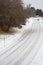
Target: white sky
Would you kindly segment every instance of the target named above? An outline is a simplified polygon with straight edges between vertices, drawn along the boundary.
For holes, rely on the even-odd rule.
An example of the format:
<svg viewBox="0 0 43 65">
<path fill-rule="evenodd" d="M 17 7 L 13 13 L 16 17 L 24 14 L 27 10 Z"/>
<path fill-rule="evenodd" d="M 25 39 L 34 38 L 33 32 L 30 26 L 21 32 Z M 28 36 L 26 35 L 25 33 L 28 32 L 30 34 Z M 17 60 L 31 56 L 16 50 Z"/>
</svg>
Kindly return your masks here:
<svg viewBox="0 0 43 65">
<path fill-rule="evenodd" d="M 42 9 L 43 11 L 43 0 L 23 0 L 25 6 L 28 4 L 32 4 L 30 5 L 36 8 Z"/>
</svg>

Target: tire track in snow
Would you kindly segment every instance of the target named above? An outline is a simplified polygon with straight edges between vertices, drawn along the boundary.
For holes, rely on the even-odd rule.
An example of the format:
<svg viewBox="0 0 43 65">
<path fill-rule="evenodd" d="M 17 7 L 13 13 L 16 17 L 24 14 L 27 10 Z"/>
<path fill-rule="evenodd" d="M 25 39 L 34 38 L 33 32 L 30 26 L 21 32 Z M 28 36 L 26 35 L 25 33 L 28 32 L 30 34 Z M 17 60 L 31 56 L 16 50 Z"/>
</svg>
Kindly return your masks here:
<svg viewBox="0 0 43 65">
<path fill-rule="evenodd" d="M 17 48 L 23 44 L 24 43 L 19 43 L 22 42 L 26 37 L 27 36 L 28 36 L 29 33 L 25 32 L 25 35 L 23 32 L 21 39 L 20 37 L 19 41 L 16 42 L 16 45 L 14 45 L 9 49 L 5 52 L 0 55 L 1 56 L 2 56 L 2 57 L 6 54 L 10 51 L 14 52 L 13 51 L 12 49 L 16 46 L 19 46 Z M 29 38 L 32 34 L 30 32 Z M 15 47 L 14 51 L 16 49 Z M 28 34 L 26 34 L 26 33 L 27 33 Z M 24 36 L 23 37 L 23 35 L 24 35 Z M 0 58 L 1 58 L 1 57 L 0 57 Z"/>
<path fill-rule="evenodd" d="M 35 47 L 36 43 L 36 42 L 38 39 L 37 37 L 37 39 L 30 47 L 29 49 L 28 47 L 25 53 L 19 60 L 14 63 L 12 64 L 12 63 L 8 65 L 22 65 L 21 64 L 28 56 L 31 52 L 34 47 Z M 34 41 L 32 39 L 32 42 L 30 44 Z M 14 62 L 14 60 L 12 61 Z M 28 52 L 27 53 L 27 51 L 28 51 Z"/>
<path fill-rule="evenodd" d="M 20 65 L 23 60 L 23 57 L 25 57 L 26 53 L 22 58 L 22 59 L 17 61 L 14 65 Z M 39 32 L 38 37 L 37 37 L 35 42 L 33 43 L 35 43 L 33 47 L 33 49 L 39 39 L 40 31 L 40 24 L 39 26 Z M 13 58 L 12 62 L 14 60 Z M 13 65 L 13 64 L 9 64 L 11 65 Z M 10 63 L 6 64 L 8 65 L 8 64 Z M 28 56 L 28 55 L 27 54 L 27 56 Z M 24 58 L 24 59 L 25 59 L 26 58 Z"/>
<path fill-rule="evenodd" d="M 41 46 L 40 43 L 38 45 L 39 39 L 39 37 L 36 43 L 32 49 L 31 52 L 30 51 L 28 55 L 20 65 L 26 65 L 30 65 L 33 60 L 33 59 L 36 55 L 39 50 L 40 46 Z M 18 65 L 20 64 L 11 64 L 14 65 Z M 27 51 L 27 53 L 28 53 L 28 52 Z"/>
<path fill-rule="evenodd" d="M 26 50 L 26 47 L 24 46 L 25 47 L 24 50 L 20 51 L 22 52 Z M 31 39 L 33 40 L 32 37 Z M 35 37 L 36 37 L 36 36 L 35 35 Z M 30 41 L 31 43 L 31 40 Z M 13 60 L 14 60 L 14 59 L 13 58 Z M 8 65 L 8 64 L 7 63 L 7 65 Z"/>
<path fill-rule="evenodd" d="M 25 46 L 20 46 L 17 50 L 20 50 L 20 48 L 23 50 L 20 51 L 25 51 L 27 49 L 28 51 L 28 48 L 27 48 L 22 49 L 22 48 L 23 47 Z M 19 63 L 20 58 L 19 60 L 15 62 L 16 65 L 18 61 Z M 17 51 L 13 52 L 14 55 L 15 52 L 19 52 Z M 28 41 L 28 36 L 27 39 Z M 10 55 L 12 55 L 11 53 Z M 32 37 L 32 36 L 31 35 L 31 37 Z M 25 37 L 25 39 L 26 39 L 26 38 Z M 21 52 L 21 54 L 22 54 L 22 53 Z M 26 58 L 26 57 L 25 56 L 25 58 Z M 13 57 L 13 59 L 14 59 L 14 58 Z M 24 60 L 23 59 L 23 61 L 24 61 Z M 13 60 L 13 62 L 14 62 L 14 61 Z M 12 62 L 11 61 L 11 63 L 12 63 Z M 21 63 L 21 62 L 20 61 L 20 63 Z M 8 64 L 9 64 L 9 63 L 8 62 Z M 6 64 L 5 63 L 5 65 L 6 65 Z"/>
<path fill-rule="evenodd" d="M 33 50 L 33 48 L 34 50 L 37 45 L 40 38 L 40 33 L 41 35 L 40 30 L 40 23 L 39 26 L 39 33 L 38 38 L 37 36 L 35 43 L 34 41 L 34 45 L 32 42 L 33 46 L 32 48 L 31 46 L 32 50 L 31 48 L 29 54 L 28 53 L 26 50 L 27 53 L 25 53 L 21 60 L 15 61 L 17 62 L 10 65 L 28 65 L 24 63 L 26 62 L 23 63 L 25 64 L 22 64 L 23 60 L 24 62 L 25 60 L 29 55 L 30 53 L 33 54 L 31 53 Z M 40 45 L 39 44 L 39 46 L 40 46 Z M 27 54 L 27 55 L 26 56 L 26 54 Z M 30 54 L 30 56 L 31 56 L 31 55 Z M 24 57 L 24 58 L 23 59 L 23 57 Z"/>
<path fill-rule="evenodd" d="M 6 62 L 8 60 L 9 57 L 5 58 L 2 60 L 3 62 L 2 63 L 3 63 L 3 65 L 7 65 L 3 63 L 5 61 Z M 20 49 L 17 49 L 17 51 L 13 52 L 13 55 L 15 52 L 18 52 L 18 50 L 20 50 Z M 22 51 L 24 51 L 21 49 Z M 12 54 L 10 55 L 11 56 Z M 12 60 L 10 59 L 10 60 Z M 30 40 L 31 41 L 31 40 Z M 5 60 L 4 59 L 5 59 Z M 7 60 L 6 59 L 7 59 Z M 4 60 L 4 61 L 3 60 Z M 0 62 L 1 62 L 1 61 Z"/>
</svg>

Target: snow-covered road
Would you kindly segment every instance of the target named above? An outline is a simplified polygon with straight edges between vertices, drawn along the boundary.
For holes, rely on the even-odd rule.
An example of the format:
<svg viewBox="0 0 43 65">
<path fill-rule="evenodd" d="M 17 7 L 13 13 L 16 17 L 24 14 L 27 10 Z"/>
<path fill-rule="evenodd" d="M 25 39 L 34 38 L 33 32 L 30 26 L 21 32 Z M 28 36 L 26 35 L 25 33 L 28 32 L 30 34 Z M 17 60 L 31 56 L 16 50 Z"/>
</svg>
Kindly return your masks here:
<svg viewBox="0 0 43 65">
<path fill-rule="evenodd" d="M 27 22 L 26 26 L 22 26 L 24 27 L 22 29 L 17 31 L 18 32 L 13 35 L 8 35 L 8 38 L 6 38 L 5 43 L 5 47 L 2 48 L 4 49 L 0 50 L 0 65 L 43 65 L 43 26 L 42 22 L 43 24 L 42 19 L 39 18 L 40 20 L 36 19 L 38 18 L 33 19 L 34 18 L 30 19 L 30 23 Z M 27 19 L 27 21 L 28 21 L 28 20 Z M 6 36 L 5 35 L 5 37 L 6 37 Z M 4 44 L 3 43 L 3 45 L 4 45 Z"/>
</svg>

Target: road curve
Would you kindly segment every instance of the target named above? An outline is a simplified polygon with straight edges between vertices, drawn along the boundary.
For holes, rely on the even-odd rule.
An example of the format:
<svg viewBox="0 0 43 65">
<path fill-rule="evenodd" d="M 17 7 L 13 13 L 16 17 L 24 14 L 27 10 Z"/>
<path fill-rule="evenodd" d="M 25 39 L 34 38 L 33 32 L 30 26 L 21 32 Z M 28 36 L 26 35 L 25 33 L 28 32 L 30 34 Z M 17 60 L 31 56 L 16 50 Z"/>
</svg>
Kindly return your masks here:
<svg viewBox="0 0 43 65">
<path fill-rule="evenodd" d="M 40 26 L 41 26 L 39 22 L 37 24 L 38 28 L 37 26 L 38 30 L 34 30 L 33 27 L 31 30 L 27 29 L 18 31 L 21 33 L 18 33 L 12 36 L 5 40 L 10 42 L 6 42 L 8 43 L 12 43 L 7 47 L 4 47 L 6 48 L 2 51 L 4 52 L 0 52 L 0 65 L 33 65 L 33 63 L 32 63 L 37 55 L 42 45 L 43 41 L 43 31 L 40 30 Z M 32 24 L 32 25 L 33 26 L 35 23 Z M 11 40 L 10 41 L 10 39 L 11 39 Z"/>
</svg>

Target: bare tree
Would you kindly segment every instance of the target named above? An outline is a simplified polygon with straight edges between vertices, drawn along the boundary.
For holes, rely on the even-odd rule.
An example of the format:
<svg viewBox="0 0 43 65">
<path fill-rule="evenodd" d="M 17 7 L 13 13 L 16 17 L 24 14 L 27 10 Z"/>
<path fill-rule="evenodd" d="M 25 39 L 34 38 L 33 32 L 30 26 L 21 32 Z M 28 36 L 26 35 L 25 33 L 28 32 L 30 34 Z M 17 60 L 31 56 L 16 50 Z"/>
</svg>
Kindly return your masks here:
<svg viewBox="0 0 43 65">
<path fill-rule="evenodd" d="M 22 7 L 22 1 L 20 0 L 0 0 L 0 26 L 2 30 L 7 32 L 8 31 L 10 27 L 16 27 L 21 28 L 23 26 L 20 26 L 25 24 L 25 19 L 28 17 L 34 16 L 34 10 L 33 9 L 28 7 L 25 9 Z"/>
</svg>

